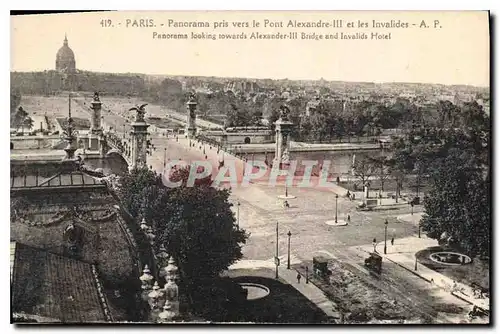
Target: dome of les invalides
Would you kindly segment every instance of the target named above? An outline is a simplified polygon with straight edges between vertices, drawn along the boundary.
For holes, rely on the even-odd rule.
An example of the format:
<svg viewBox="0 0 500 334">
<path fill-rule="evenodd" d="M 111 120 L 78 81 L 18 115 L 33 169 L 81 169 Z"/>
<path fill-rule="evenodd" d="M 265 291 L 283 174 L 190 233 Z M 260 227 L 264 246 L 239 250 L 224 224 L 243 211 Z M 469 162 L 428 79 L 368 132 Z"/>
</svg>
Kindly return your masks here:
<svg viewBox="0 0 500 334">
<path fill-rule="evenodd" d="M 62 47 L 58 51 L 56 55 L 56 70 L 66 72 L 75 72 L 76 68 L 76 65 L 74 53 L 68 45 L 68 41 L 66 35 Z"/>
</svg>

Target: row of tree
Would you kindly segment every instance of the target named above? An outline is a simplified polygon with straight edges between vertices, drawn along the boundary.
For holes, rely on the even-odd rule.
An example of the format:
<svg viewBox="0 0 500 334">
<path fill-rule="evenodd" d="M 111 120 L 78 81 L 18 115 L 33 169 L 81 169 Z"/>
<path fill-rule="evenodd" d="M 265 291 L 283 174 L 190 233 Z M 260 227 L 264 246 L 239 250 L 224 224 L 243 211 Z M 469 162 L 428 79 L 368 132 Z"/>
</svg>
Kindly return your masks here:
<svg viewBox="0 0 500 334">
<path fill-rule="evenodd" d="M 490 117 L 477 102 L 469 102 L 460 107 L 447 103 L 439 103 L 441 118 L 435 121 L 439 126 L 416 128 L 395 143 L 395 151 L 393 156 L 394 168 L 404 174 L 414 174 L 418 177 L 425 176 L 429 178 L 431 189 L 424 200 L 425 214 L 421 222 L 423 230 L 427 232 L 428 236 L 450 244 L 474 256 L 489 257 L 490 252 L 491 204 L 490 147 Z"/>
<path fill-rule="evenodd" d="M 472 122 L 482 122 L 473 118 L 478 114 L 473 110 L 481 107 L 475 102 L 465 103 L 461 106 L 456 105 L 449 101 L 440 101 L 434 104 L 418 106 L 407 99 L 398 98 L 392 103 L 385 103 L 380 100 L 366 101 L 351 101 L 331 100 L 327 99 L 320 101 L 306 113 L 310 99 L 302 96 L 286 99 L 279 96 L 270 96 L 260 93 L 253 93 L 247 94 L 219 91 L 211 93 L 198 93 L 198 112 L 201 117 L 225 116 L 225 127 L 261 125 L 264 117 L 272 125 L 279 117 L 279 107 L 285 103 L 290 109 L 289 119 L 296 125 L 291 136 L 299 141 L 323 141 L 348 139 L 354 136 L 377 136 L 385 129 L 399 129 L 406 132 L 421 128 L 433 129 L 462 127 Z M 166 88 L 163 82 L 160 88 L 154 90 L 164 93 L 158 93 L 154 100 L 177 110 L 184 110 L 187 97 L 177 90 L 173 91 Z"/>
</svg>

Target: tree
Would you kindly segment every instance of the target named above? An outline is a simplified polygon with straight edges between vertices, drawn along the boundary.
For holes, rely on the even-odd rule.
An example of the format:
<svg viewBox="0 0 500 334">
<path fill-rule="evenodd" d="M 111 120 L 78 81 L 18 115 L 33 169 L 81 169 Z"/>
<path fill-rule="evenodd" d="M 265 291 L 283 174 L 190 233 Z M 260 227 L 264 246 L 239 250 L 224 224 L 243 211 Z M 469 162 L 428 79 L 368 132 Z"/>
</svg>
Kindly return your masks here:
<svg viewBox="0 0 500 334">
<path fill-rule="evenodd" d="M 227 118 L 226 119 L 228 127 L 239 127 L 248 126 L 252 125 L 254 118 L 245 105 L 241 103 L 234 102 L 230 104 L 231 107 L 226 114 Z"/>
<path fill-rule="evenodd" d="M 20 106 L 17 110 L 14 115 L 13 124 L 16 128 L 23 126 L 23 124 L 24 120 L 28 117 L 28 113 L 24 110 L 22 106 Z"/>
<path fill-rule="evenodd" d="M 367 158 L 363 158 L 355 161 L 353 167 L 354 175 L 360 179 L 363 186 L 374 173 L 376 169 L 374 163 Z"/>
<path fill-rule="evenodd" d="M 17 126 L 17 125 L 16 121 L 15 123 L 16 117 L 15 117 L 17 109 L 21 101 L 21 93 L 19 89 L 20 88 L 11 88 L 10 97 L 10 109 L 11 121 L 11 125 Z"/>
<path fill-rule="evenodd" d="M 421 222 L 423 231 L 427 232 L 428 237 L 444 241 L 451 245 L 459 248 L 472 256 L 490 257 L 490 249 L 491 206 L 490 195 L 491 182 L 489 174 L 485 173 L 480 161 L 472 150 L 464 151 L 457 149 L 452 149 L 441 164 L 431 174 L 433 186 L 428 196 L 424 202 L 425 212 Z"/>
<path fill-rule="evenodd" d="M 163 185 L 161 177 L 150 170 L 146 168 L 142 169 L 135 169 L 120 179 L 120 186 L 117 192 L 121 202 L 131 215 L 137 219 L 141 219 L 145 208 L 143 204 L 147 194 L 152 192 L 155 188 L 160 189 Z"/>
<path fill-rule="evenodd" d="M 189 166 L 173 172 L 171 182 L 182 181 L 181 187 L 167 188 L 161 181 L 161 177 L 147 168 L 134 170 L 122 179 L 119 194 L 123 204 L 138 221 L 144 217 L 152 227 L 156 236 L 154 248 L 158 250 L 161 244 L 165 245 L 167 252 L 175 258 L 180 269 L 183 283 L 197 289 L 197 282 L 216 277 L 231 264 L 242 258 L 241 248 L 248 236 L 244 229 L 236 229 L 234 213 L 230 209 L 232 205 L 229 201 L 229 190 L 213 188 L 210 176 L 195 183 L 193 187 L 189 187 L 187 183 L 189 172 Z"/>
<path fill-rule="evenodd" d="M 158 221 L 156 227 L 160 232 L 160 241 L 164 243 L 169 253 L 175 256 L 184 276 L 189 282 L 194 283 L 204 279 L 217 277 L 222 271 L 227 269 L 229 265 L 242 258 L 241 245 L 246 242 L 248 235 L 243 229 L 237 229 L 235 225 L 235 218 L 231 208 L 232 204 L 228 202 L 229 191 L 216 189 L 206 182 L 191 187 L 183 186 L 170 189 L 169 194 L 169 200 L 165 206 L 170 213 L 165 219 Z M 183 177 L 184 182 L 188 179 Z"/>
<path fill-rule="evenodd" d="M 390 175 L 388 171 L 388 159 L 384 156 L 377 156 L 379 157 L 374 157 L 370 158 L 371 163 L 372 162 L 374 170 L 374 175 L 375 173 L 378 177 L 381 185 L 381 191 L 384 191 L 384 186 L 385 182 L 389 177 Z"/>
</svg>

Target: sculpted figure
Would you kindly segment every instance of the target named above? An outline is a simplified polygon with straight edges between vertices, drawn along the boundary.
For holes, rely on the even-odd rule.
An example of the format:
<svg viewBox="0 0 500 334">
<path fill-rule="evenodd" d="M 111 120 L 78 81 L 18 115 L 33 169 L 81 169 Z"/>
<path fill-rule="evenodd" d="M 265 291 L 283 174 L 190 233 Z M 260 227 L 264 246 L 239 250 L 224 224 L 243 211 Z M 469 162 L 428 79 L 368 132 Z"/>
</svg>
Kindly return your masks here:
<svg viewBox="0 0 500 334">
<path fill-rule="evenodd" d="M 143 122 L 144 120 L 144 116 L 146 112 L 145 110 L 145 106 L 149 105 L 148 104 L 144 104 L 139 106 L 138 105 L 134 107 L 129 109 L 129 111 L 136 111 L 136 122 Z"/>
<path fill-rule="evenodd" d="M 287 106 L 283 105 L 281 106 L 280 107 L 280 118 L 283 120 L 289 120 L 289 116 L 290 110 Z"/>
</svg>

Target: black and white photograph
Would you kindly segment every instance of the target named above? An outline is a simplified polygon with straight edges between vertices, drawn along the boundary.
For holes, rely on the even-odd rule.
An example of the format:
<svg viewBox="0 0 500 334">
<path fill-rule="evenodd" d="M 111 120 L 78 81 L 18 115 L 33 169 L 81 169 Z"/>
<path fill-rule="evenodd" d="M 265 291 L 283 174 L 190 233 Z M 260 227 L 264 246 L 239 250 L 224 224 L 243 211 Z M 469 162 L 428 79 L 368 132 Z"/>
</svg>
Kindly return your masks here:
<svg viewBox="0 0 500 334">
<path fill-rule="evenodd" d="M 492 175 L 490 73 L 490 12 L 482 11 L 105 11 L 50 13 L 10 13 L 10 324 L 181 324 L 434 325 L 490 325 L 490 284 L 492 241 Z"/>
</svg>

